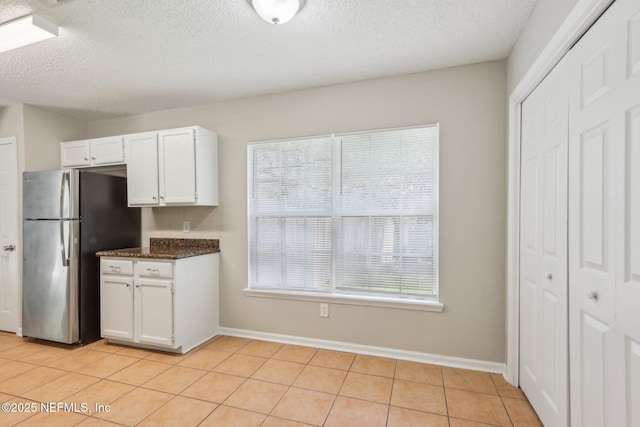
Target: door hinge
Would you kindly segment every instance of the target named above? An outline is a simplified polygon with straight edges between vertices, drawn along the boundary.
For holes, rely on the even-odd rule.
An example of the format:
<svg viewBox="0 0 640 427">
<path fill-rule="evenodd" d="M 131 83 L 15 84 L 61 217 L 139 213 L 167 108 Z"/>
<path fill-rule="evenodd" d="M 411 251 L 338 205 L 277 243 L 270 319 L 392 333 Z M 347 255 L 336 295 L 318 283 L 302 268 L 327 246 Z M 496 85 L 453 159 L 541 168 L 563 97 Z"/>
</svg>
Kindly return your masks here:
<svg viewBox="0 0 640 427">
<path fill-rule="evenodd" d="M 175 336 L 173 333 L 171 336 L 171 342 L 174 343 L 175 343 Z"/>
<path fill-rule="evenodd" d="M 175 292 L 175 288 L 173 284 L 171 286 L 171 294 L 174 294 Z"/>
<path fill-rule="evenodd" d="M 198 198 L 198 193 L 196 192 L 195 191 L 194 195 L 196 202 Z"/>
</svg>

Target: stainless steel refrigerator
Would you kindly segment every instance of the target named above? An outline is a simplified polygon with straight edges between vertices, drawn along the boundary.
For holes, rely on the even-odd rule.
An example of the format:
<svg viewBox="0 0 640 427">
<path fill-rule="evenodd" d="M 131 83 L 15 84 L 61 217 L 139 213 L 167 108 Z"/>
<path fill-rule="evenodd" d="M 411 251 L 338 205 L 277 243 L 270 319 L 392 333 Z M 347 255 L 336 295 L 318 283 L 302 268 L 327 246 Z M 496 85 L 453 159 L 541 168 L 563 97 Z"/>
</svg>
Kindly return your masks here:
<svg viewBox="0 0 640 427">
<path fill-rule="evenodd" d="M 23 176 L 23 291 L 22 332 L 23 336 L 70 344 L 75 343 L 87 344 L 100 338 L 100 303 L 99 258 L 94 254 L 101 250 L 140 246 L 140 209 L 127 207 L 126 178 L 75 170 L 52 170 L 36 172 L 25 172 Z"/>
</svg>

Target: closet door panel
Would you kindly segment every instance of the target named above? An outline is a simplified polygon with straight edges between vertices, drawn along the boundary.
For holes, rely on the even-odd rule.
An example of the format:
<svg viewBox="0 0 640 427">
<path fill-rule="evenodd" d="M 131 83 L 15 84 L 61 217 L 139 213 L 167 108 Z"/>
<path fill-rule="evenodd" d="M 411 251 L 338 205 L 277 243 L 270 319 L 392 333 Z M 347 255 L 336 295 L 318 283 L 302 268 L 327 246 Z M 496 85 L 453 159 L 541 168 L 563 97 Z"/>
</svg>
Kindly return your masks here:
<svg viewBox="0 0 640 427">
<path fill-rule="evenodd" d="M 627 17 L 626 22 L 622 23 L 624 29 L 626 26 L 626 42 L 627 76 L 630 77 L 637 74 L 640 74 L 640 12 L 634 9 L 634 5 L 628 4 L 623 6 L 623 8 L 628 9 L 624 11 Z"/>
<path fill-rule="evenodd" d="M 580 351 L 582 358 L 580 365 L 580 376 L 582 383 L 582 388 L 578 390 L 572 389 L 572 393 L 578 394 L 582 403 L 581 420 L 580 427 L 602 427 L 610 425 L 605 421 L 609 418 L 606 413 L 607 377 L 611 375 L 610 370 L 602 368 L 610 365 L 611 352 L 606 348 L 609 343 L 610 325 L 603 323 L 597 318 L 583 312 L 581 322 L 582 327 L 580 340 L 581 346 Z"/>
<path fill-rule="evenodd" d="M 626 426 L 633 427 L 640 425 L 640 342 L 634 340 L 627 336 L 625 352 L 625 362 L 624 366 L 626 371 L 624 388 L 626 397 L 625 402 L 626 408 L 625 412 L 627 419 Z"/>
<path fill-rule="evenodd" d="M 615 279 L 617 257 L 616 248 L 616 197 L 620 167 L 617 163 L 621 123 L 615 109 L 619 99 L 619 83 L 623 70 L 616 38 L 618 11 L 615 3 L 591 28 L 566 56 L 571 64 L 569 164 L 569 211 L 568 215 L 569 269 L 570 284 L 569 289 L 571 424 L 576 427 L 619 426 L 616 407 L 617 369 L 617 352 L 615 344 L 615 306 L 616 302 Z"/>
<path fill-rule="evenodd" d="M 567 342 L 568 338 L 567 267 L 567 195 L 568 113 L 567 64 L 561 61 L 523 104 L 522 114 L 523 132 L 522 144 L 521 231 L 521 266 L 520 289 L 521 297 L 520 348 L 521 356 L 520 385 L 545 426 L 566 426 L 568 418 L 568 369 Z"/>
<path fill-rule="evenodd" d="M 620 255 L 617 260 L 616 283 L 617 300 L 616 309 L 616 348 L 619 352 L 618 369 L 618 377 L 621 407 L 617 410 L 626 417 L 618 424 L 627 427 L 640 427 L 640 2 L 636 0 L 625 0 L 620 2 L 619 41 L 624 72 L 620 88 L 620 102 L 618 114 L 623 122 L 621 126 L 623 134 L 618 152 L 619 180 L 616 216 L 618 226 L 616 249 Z"/>
<path fill-rule="evenodd" d="M 578 244 L 580 259 L 580 268 L 588 275 L 595 275 L 594 283 L 599 281 L 597 275 L 605 278 L 610 269 L 609 261 L 611 257 L 610 248 L 607 243 L 609 231 L 610 215 L 606 201 L 610 196 L 610 172 L 607 164 L 610 148 L 610 126 L 607 122 L 594 129 L 589 130 L 581 135 L 577 154 L 579 163 L 580 199 L 578 209 L 578 216 L 579 226 L 579 240 Z"/>
<path fill-rule="evenodd" d="M 640 103 L 626 113 L 626 143 L 624 156 L 626 161 L 624 178 L 626 191 L 624 195 L 624 230 L 622 238 L 623 249 L 626 256 L 623 262 L 622 278 L 625 285 L 637 290 L 640 289 Z M 640 87 L 635 90 L 640 91 Z"/>
</svg>

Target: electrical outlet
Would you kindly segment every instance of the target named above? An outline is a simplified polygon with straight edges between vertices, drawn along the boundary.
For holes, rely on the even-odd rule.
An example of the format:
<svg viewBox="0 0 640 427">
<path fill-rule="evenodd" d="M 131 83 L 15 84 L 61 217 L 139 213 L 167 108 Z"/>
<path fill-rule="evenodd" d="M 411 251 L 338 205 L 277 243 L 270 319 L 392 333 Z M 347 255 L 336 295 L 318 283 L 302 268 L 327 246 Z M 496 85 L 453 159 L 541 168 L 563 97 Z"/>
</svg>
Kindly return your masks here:
<svg viewBox="0 0 640 427">
<path fill-rule="evenodd" d="M 184 221 L 183 224 L 183 233 L 189 233 L 190 229 L 190 222 L 188 221 Z"/>
<path fill-rule="evenodd" d="M 320 306 L 320 317 L 325 317 L 325 318 L 329 317 L 329 307 L 327 303 L 321 303 Z"/>
</svg>

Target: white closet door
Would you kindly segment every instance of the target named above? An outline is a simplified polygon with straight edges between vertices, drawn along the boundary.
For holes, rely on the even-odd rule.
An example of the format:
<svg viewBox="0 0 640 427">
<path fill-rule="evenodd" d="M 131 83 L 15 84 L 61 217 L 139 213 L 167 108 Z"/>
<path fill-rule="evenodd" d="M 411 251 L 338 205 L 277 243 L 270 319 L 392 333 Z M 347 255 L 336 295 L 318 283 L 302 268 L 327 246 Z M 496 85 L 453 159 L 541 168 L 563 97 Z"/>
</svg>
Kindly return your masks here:
<svg viewBox="0 0 640 427">
<path fill-rule="evenodd" d="M 618 44 L 621 48 L 621 63 L 623 70 L 617 113 L 620 117 L 624 135 L 616 146 L 618 165 L 616 171 L 618 180 L 621 184 L 616 186 L 617 192 L 615 215 L 616 226 L 616 249 L 621 256 L 617 256 L 616 281 L 617 302 L 616 306 L 617 324 L 615 337 L 617 362 L 617 386 L 615 390 L 621 394 L 615 400 L 622 405 L 615 411 L 626 416 L 625 420 L 615 425 L 639 427 L 640 423 L 640 0 L 625 0 L 619 5 L 620 13 Z"/>
<path fill-rule="evenodd" d="M 616 211 L 616 178 L 622 165 L 617 164 L 617 147 L 622 141 L 622 123 L 616 112 L 616 105 L 620 102 L 619 83 L 622 70 L 616 39 L 618 21 L 617 8 L 620 2 L 616 2 L 594 25 L 574 47 L 568 55 L 571 64 L 569 178 L 569 248 L 570 306 L 571 416 L 572 426 L 579 427 L 621 426 L 616 409 L 616 389 L 623 385 L 616 382 L 616 357 L 614 335 L 615 316 L 616 222 L 618 215 Z"/>
<path fill-rule="evenodd" d="M 568 68 L 565 61 L 561 61 L 527 99 L 522 106 L 522 171 L 520 311 L 520 385 L 545 426 L 566 426 L 568 422 L 568 359 L 567 221 L 568 107 Z"/>
</svg>

